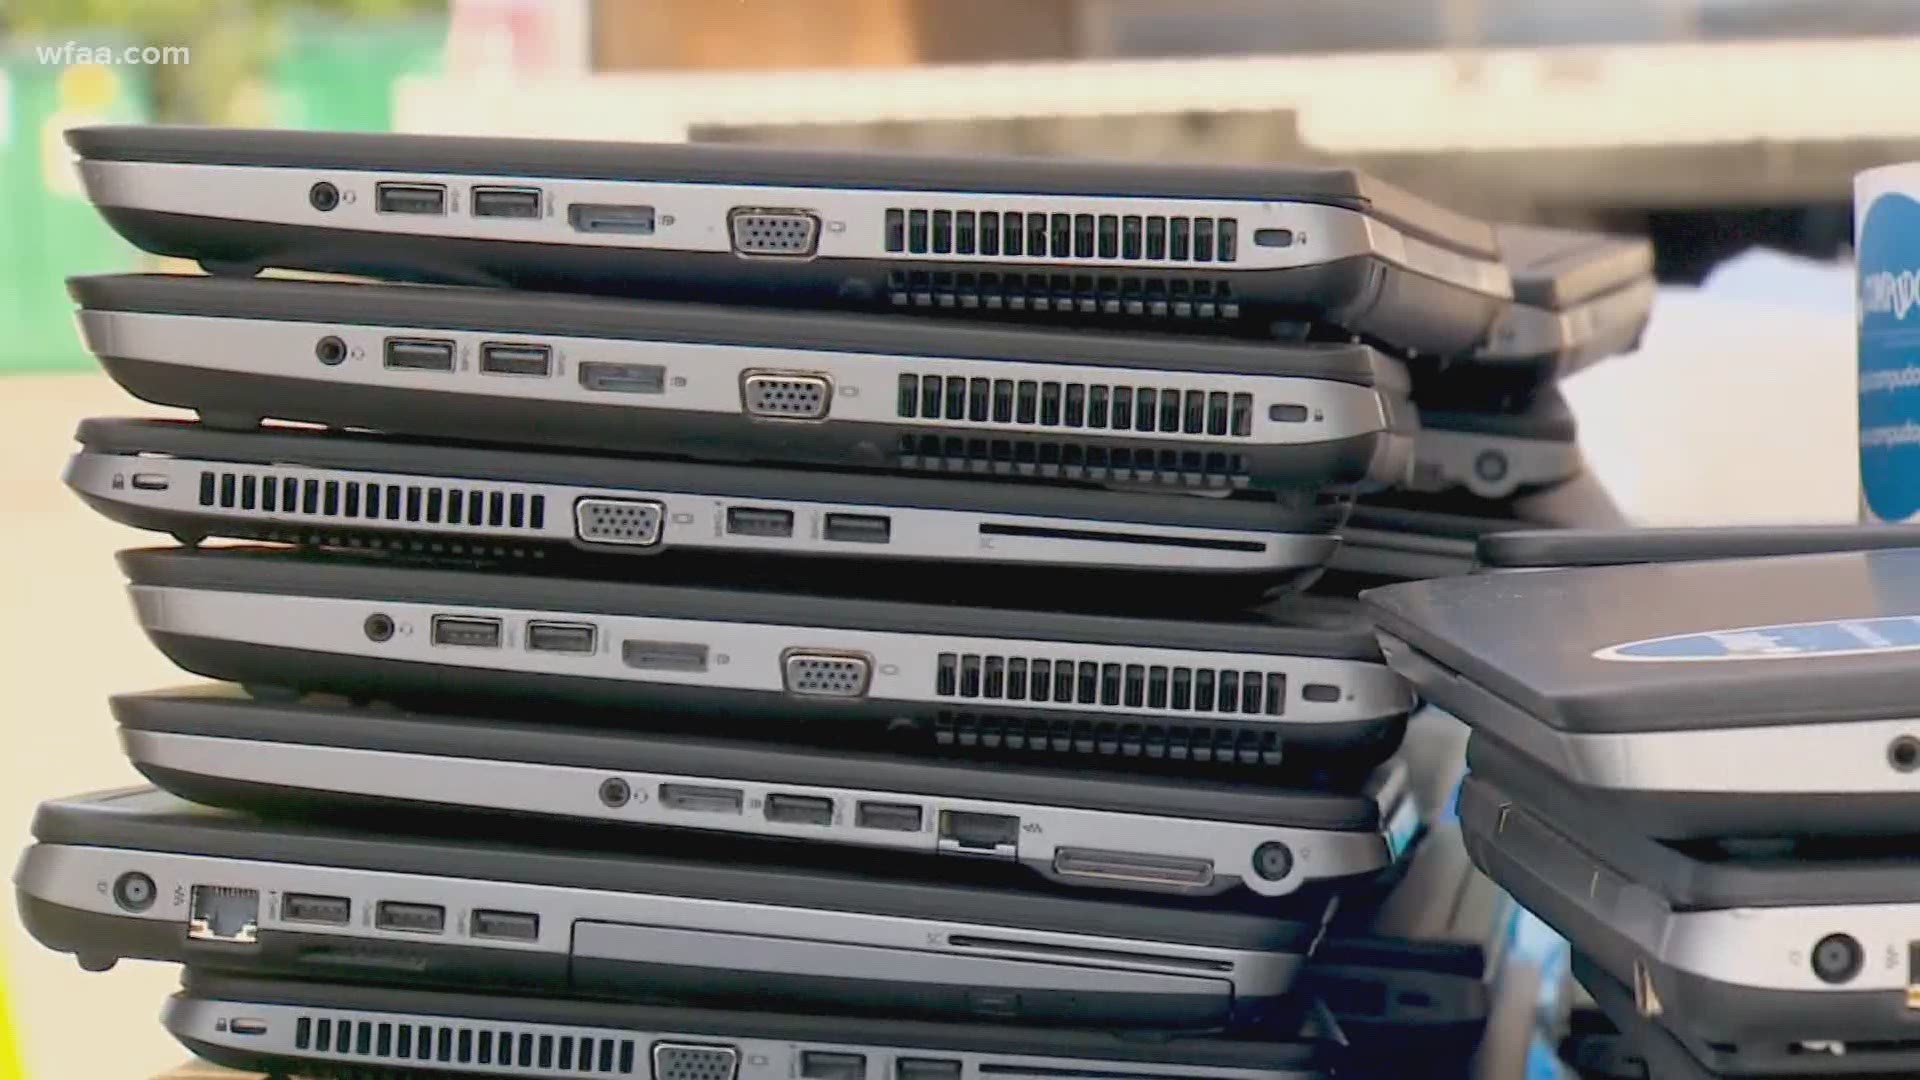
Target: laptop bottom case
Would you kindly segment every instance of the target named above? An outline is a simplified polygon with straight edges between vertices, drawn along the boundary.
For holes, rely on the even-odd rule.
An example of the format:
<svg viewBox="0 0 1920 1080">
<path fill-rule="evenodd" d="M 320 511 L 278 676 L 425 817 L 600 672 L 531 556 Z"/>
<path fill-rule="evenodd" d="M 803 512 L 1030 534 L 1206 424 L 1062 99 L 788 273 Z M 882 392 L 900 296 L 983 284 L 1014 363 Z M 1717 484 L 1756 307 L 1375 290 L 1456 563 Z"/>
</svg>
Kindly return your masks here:
<svg viewBox="0 0 1920 1080">
<path fill-rule="evenodd" d="M 664 411 L 638 417 L 630 406 L 339 383 L 102 355 L 102 366 L 126 391 L 147 402 L 194 410 L 209 429 L 250 432 L 268 418 L 391 432 L 426 438 L 463 440 L 482 430 L 503 441 L 643 454 L 696 446 L 707 460 L 813 465 L 904 473 L 1071 483 L 1177 493 L 1264 490 L 1302 508 L 1322 489 L 1347 486 L 1371 490 L 1408 470 L 1417 423 L 1414 410 L 1392 395 L 1384 396 L 1386 429 L 1365 434 L 1301 444 L 1218 442 L 1199 449 L 1108 431 L 1020 439 L 918 430 L 907 422 L 837 421 L 807 426 L 806 433 L 777 431 L 752 418 Z"/>
<path fill-rule="evenodd" d="M 1356 793 L 1283 790 L 1264 785 L 1004 765 L 988 771 L 966 763 L 795 743 L 791 731 L 767 731 L 765 739 L 723 739 L 687 733 L 619 732 L 518 719 L 403 713 L 320 698 L 270 705 L 225 689 L 122 695 L 113 702 L 123 745 L 135 767 L 157 785 L 195 803 L 293 815 L 370 810 L 492 820 L 494 815 L 539 817 L 562 829 L 599 822 L 659 830 L 756 835 L 814 849 L 868 849 L 960 860 L 1017 863 L 1060 884 L 1206 895 L 1243 887 L 1268 896 L 1287 895 L 1312 881 L 1368 875 L 1386 867 L 1414 834 L 1425 810 L 1400 763 L 1388 763 Z"/>
<path fill-rule="evenodd" d="M 1328 1074 L 1328 1054 L 1307 1042 L 1236 1040 L 1202 1036 L 1149 1040 L 1079 1030 L 920 1022 L 826 1014 L 798 1015 L 596 1003 L 546 997 L 424 992 L 339 984 L 253 980 L 189 969 L 182 990 L 165 1005 L 163 1024 L 192 1051 L 220 1065 L 271 1074 L 368 1069 L 428 1069 L 451 1076 L 650 1078 L 657 1080 L 951 1080 L 999 1076 L 1099 1080 L 1315 1080 Z"/>
<path fill-rule="evenodd" d="M 1874 945 L 1869 930 L 1901 917 L 1909 905 L 1829 902 L 1789 907 L 1731 906 L 1692 910 L 1672 904 L 1647 886 L 1630 880 L 1581 850 L 1569 835 L 1476 775 L 1469 777 L 1460 802 L 1468 849 L 1478 866 L 1615 980 L 1631 988 L 1637 1010 L 1662 1019 L 1702 1060 L 1722 1052 L 1751 1074 L 1799 1074 L 1826 1058 L 1826 1048 L 1848 1047 L 1843 1060 L 1865 1069 L 1873 1058 L 1894 1053 L 1920 1062 L 1920 1029 L 1912 1007 L 1910 947 Z M 1899 984 L 1899 989 L 1847 989 L 1859 983 Z"/>
<path fill-rule="evenodd" d="M 558 847 L 550 830 L 501 824 L 476 832 L 417 819 L 404 835 L 370 825 L 273 823 L 194 807 L 145 788 L 43 805 L 15 879 L 24 925 L 42 943 L 98 970 L 122 958 L 151 959 L 273 977 L 333 978 L 427 987 L 489 987 L 615 999 L 668 995 L 725 1003 L 781 999 L 860 1012 L 1174 1030 L 1288 1022 L 1299 1006 L 1287 992 L 1328 909 L 1327 893 L 1245 903 L 1068 893 L 993 865 L 910 866 L 883 857 L 795 860 L 789 850 L 719 841 L 643 844 L 583 826 Z"/>
<path fill-rule="evenodd" d="M 1920 1067 L 1920 1047 L 1884 1052 L 1851 1048 L 1844 1053 L 1813 1048 L 1785 1060 L 1749 1062 L 1728 1046 L 1705 1046 L 1704 1061 L 1660 1021 L 1644 1017 L 1636 1007 L 1632 990 L 1590 959 L 1577 953 L 1573 960 L 1574 975 L 1602 1011 L 1615 1033 L 1590 1032 L 1581 1040 L 1583 1075 L 1602 1080 L 1710 1080 L 1720 1077 L 1846 1077 L 1850 1080 L 1909 1080 Z"/>
<path fill-rule="evenodd" d="M 1435 355 L 1459 355 L 1477 347 L 1507 302 L 1496 296 L 1409 271 L 1378 257 L 1358 255 L 1300 267 L 1222 273 L 1196 269 L 1091 273 L 1039 262 L 998 267 L 918 258 L 898 262 L 864 259 L 744 259 L 728 252 L 648 251 L 643 248 L 521 243 L 432 236 L 397 237 L 291 224 L 247 222 L 119 206 L 99 207 L 114 228 L 147 250 L 198 259 L 210 272 L 251 275 L 270 265 L 393 279 L 564 292 L 603 290 L 617 295 L 709 300 L 719 293 L 737 302 L 986 317 L 1051 325 L 1262 334 L 1273 321 L 1329 321 L 1397 347 Z M 635 285 L 635 267 L 648 264 L 644 288 Z"/>
<path fill-rule="evenodd" d="M 1907 721 L 1888 720 L 1673 731 L 1578 733 L 1559 731 L 1393 635 L 1383 633 L 1382 642 L 1395 668 L 1418 685 L 1423 697 L 1474 723 L 1475 733 L 1468 754 L 1523 797 L 1546 781 L 1580 795 L 1621 827 L 1662 840 L 1891 835 L 1911 834 L 1920 799 L 1905 778 L 1920 762 L 1920 740 Z"/>
</svg>

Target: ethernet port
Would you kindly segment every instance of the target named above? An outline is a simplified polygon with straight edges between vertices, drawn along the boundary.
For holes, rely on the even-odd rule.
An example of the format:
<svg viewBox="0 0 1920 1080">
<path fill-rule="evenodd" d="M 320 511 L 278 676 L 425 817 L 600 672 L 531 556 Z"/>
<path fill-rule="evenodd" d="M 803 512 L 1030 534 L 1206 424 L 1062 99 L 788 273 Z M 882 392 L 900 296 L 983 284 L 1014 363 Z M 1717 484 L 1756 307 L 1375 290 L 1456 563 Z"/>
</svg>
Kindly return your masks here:
<svg viewBox="0 0 1920 1080">
<path fill-rule="evenodd" d="M 196 885 L 191 888 L 188 937 L 195 940 L 218 941 L 240 944 L 252 944 L 257 941 L 260 895 L 257 890 L 225 886 L 208 886 Z"/>
</svg>

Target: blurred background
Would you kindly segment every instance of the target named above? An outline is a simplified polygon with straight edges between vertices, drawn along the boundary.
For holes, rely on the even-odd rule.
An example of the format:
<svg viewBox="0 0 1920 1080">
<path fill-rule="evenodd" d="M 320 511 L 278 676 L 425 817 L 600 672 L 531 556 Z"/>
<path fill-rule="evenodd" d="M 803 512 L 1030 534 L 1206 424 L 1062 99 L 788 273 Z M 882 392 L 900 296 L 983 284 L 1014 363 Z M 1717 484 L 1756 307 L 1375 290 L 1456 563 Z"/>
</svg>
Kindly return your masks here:
<svg viewBox="0 0 1920 1080">
<path fill-rule="evenodd" d="M 706 140 L 1214 162 L 1333 161 L 1357 165 L 1443 203 L 1493 219 L 1582 225 L 1651 236 L 1665 285 L 1643 350 L 1587 371 L 1567 384 L 1593 474 L 1630 518 L 1647 524 L 1851 519 L 1856 512 L 1849 180 L 1871 164 L 1920 159 L 1920 110 L 1901 107 L 1920 58 L 1920 0 L 0 0 L 0 483 L 7 551 L 0 593 L 19 616 L 0 625 L 0 649 L 15 731 L 0 758 L 0 850 L 23 841 L 33 803 L 48 795 L 127 782 L 101 696 L 178 681 L 127 619 L 109 552 L 146 541 L 86 514 L 56 479 L 81 415 L 148 412 L 95 375 L 73 332 L 65 275 L 156 267 L 108 231 L 82 197 L 60 134 L 71 125 L 139 121 L 660 141 Z M 9 892 L 0 903 L 0 950 L 30 1077 L 146 1078 L 181 1056 L 150 1018 L 173 973 L 160 968 L 103 980 L 39 950 L 15 925 Z"/>
</svg>

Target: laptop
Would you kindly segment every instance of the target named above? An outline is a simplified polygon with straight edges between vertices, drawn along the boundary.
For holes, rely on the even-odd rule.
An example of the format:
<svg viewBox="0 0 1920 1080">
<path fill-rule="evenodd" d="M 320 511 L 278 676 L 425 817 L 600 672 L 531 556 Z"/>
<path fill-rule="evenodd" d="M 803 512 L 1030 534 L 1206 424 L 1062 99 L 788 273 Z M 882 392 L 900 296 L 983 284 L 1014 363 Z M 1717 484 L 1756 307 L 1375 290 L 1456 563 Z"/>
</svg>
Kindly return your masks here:
<svg viewBox="0 0 1920 1080">
<path fill-rule="evenodd" d="M 1632 1038 L 1624 1034 L 1580 983 L 1576 981 L 1577 1000 L 1570 1012 L 1567 1029 L 1558 1046 L 1558 1057 L 1564 1067 L 1581 1080 L 1650 1080 L 1648 1057 L 1639 1050 Z M 1590 979 L 1604 975 L 1582 966 L 1583 962 L 1575 958 L 1575 971 L 1584 973 Z M 1623 988 L 1625 1010 L 1632 1012 L 1630 992 Z"/>
<path fill-rule="evenodd" d="M 1484 1034 L 1516 912 L 1511 900 L 1469 862 L 1456 821 L 1431 825 L 1408 858 L 1367 884 L 1349 889 L 1303 977 L 1302 988 L 1320 997 L 1358 1054 L 1376 1058 L 1381 1065 L 1405 1061 L 1417 1046 L 1420 1058 L 1466 1062 Z"/>
<path fill-rule="evenodd" d="M 1477 560 L 1484 569 L 1526 569 L 1750 558 L 1920 547 L 1920 527 L 1883 524 L 1854 524 L 1610 529 L 1525 529 L 1486 535 L 1478 543 Z"/>
<path fill-rule="evenodd" d="M 1557 392 L 1548 391 L 1525 412 L 1509 413 L 1422 409 L 1420 430 L 1415 439 L 1414 464 L 1405 488 L 1412 491 L 1438 493 L 1460 490 L 1480 500 L 1502 501 L 1561 483 L 1580 473 L 1585 465 L 1578 447 L 1575 418 Z"/>
<path fill-rule="evenodd" d="M 1683 1044 L 1657 1022 L 1641 1016 L 1634 1007 L 1631 989 L 1615 980 L 1586 957 L 1575 954 L 1573 962 L 1575 977 L 1593 999 L 1600 1018 L 1592 1023 L 1595 1030 L 1582 1044 L 1583 1075 L 1613 1080 L 1711 1080 L 1719 1076 L 1744 1074 L 1714 1070 L 1693 1057 Z M 1820 1054 L 1808 1057 L 1809 1069 L 1784 1075 L 1822 1075 Z M 1855 1070 L 1838 1068 L 1827 1075 L 1850 1075 Z M 1842 1065 L 1843 1061 L 1828 1060 L 1827 1065 Z"/>
<path fill-rule="evenodd" d="M 1480 345 L 1514 293 L 1494 230 L 1350 169 L 1288 166 L 1237 167 L 837 153 L 704 145 L 661 145 L 113 125 L 68 131 L 86 192 L 110 223 L 137 246 L 230 274 L 272 267 L 532 289 L 735 299 L 750 302 L 1118 324 L 1121 328 L 1222 329 L 1263 334 L 1274 320 L 1331 324 L 1415 352 L 1462 356 Z"/>
<path fill-rule="evenodd" d="M 577 555 L 826 558 L 925 572 L 929 563 L 1003 573 L 1030 568 L 1050 577 L 1065 567 L 1244 581 L 1249 589 L 1310 578 L 1337 545 L 1337 507 L 1292 508 L 1271 500 L 1167 498 L 1136 493 L 813 470 L 780 470 L 425 442 L 366 434 L 279 427 L 241 434 L 173 420 L 95 419 L 81 423 L 65 482 L 91 506 L 116 521 L 194 542 L 210 537 L 282 540 L 309 545 L 489 556 L 506 562 Z"/>
<path fill-rule="evenodd" d="M 1911 1013 L 1917 973 L 1910 963 L 1916 869 L 1910 847 L 1833 844 L 1729 852 L 1713 845 L 1670 846 L 1631 832 L 1568 790 L 1547 810 L 1537 809 L 1489 773 L 1474 771 L 1462 791 L 1461 814 L 1468 850 L 1480 868 L 1615 979 L 1631 987 L 1636 1012 L 1670 1027 L 1696 1057 L 1753 1074 L 1797 1073 L 1827 1054 L 1844 1054 L 1850 1071 L 1911 1074 L 1920 1062 Z"/>
<path fill-rule="evenodd" d="M 1389 586 L 1366 593 L 1389 664 L 1415 684 L 1419 694 L 1599 802 L 1609 820 L 1662 839 L 1911 833 L 1917 801 L 1914 774 L 1920 767 L 1920 724 L 1915 721 L 1920 675 L 1911 651 L 1920 644 L 1920 549 L 1493 573 Z"/>
<path fill-rule="evenodd" d="M 651 1078 L 655 1080 L 949 1080 L 993 1076 L 1078 1080 L 1321 1080 L 1332 1075 L 1334 1059 L 1326 1048 L 1302 1041 L 1192 1034 L 1146 1039 L 1119 1032 L 908 1020 L 826 1012 L 808 1014 L 606 1003 L 542 996 L 440 992 L 323 982 L 261 980 L 190 968 L 162 1015 L 167 1030 L 200 1058 L 248 1072 L 294 1073 L 359 1068 L 432 1068 L 436 1075 L 530 1077 Z"/>
<path fill-rule="evenodd" d="M 1184 491 L 1301 490 L 1388 485 L 1405 477 L 1416 423 L 1404 366 L 1364 345 L 1248 343 L 706 306 L 451 287 L 124 274 L 70 280 L 83 338 L 117 383 L 142 400 L 191 409 L 212 426 L 250 431 L 263 419 L 301 421 L 402 435 L 731 461 L 1031 479 Z"/>
<path fill-rule="evenodd" d="M 895 724 L 955 745 L 1182 762 L 1369 766 L 1392 754 L 1414 700 L 1406 685 L 1383 664 L 1370 628 L 1354 607 L 1315 597 L 1209 620 L 1155 616 L 1152 596 L 1119 590 L 1086 599 L 1112 615 L 960 606 L 923 584 L 916 600 L 863 598 L 861 580 L 820 577 L 806 593 L 677 579 L 675 584 L 488 573 L 416 563 L 258 548 L 129 550 L 120 556 L 141 625 L 163 653 L 186 670 L 282 697 L 290 690 L 331 691 L 358 698 L 427 701 L 435 711 L 468 699 L 520 699 L 621 708 L 629 725 L 654 710 L 694 710 L 736 723 L 777 718 L 835 725 L 827 731 L 858 731 L 849 723 Z"/>
<path fill-rule="evenodd" d="M 1528 372 L 1537 383 L 1570 375 L 1597 360 L 1636 349 L 1647 324 L 1656 292 L 1652 243 L 1645 239 L 1531 225 L 1497 225 L 1497 239 L 1512 282 L 1514 302 L 1501 311 L 1485 344 L 1475 353 L 1476 370 L 1512 369 L 1523 383 Z"/>
<path fill-rule="evenodd" d="M 344 806 L 532 816 L 558 823 L 588 821 L 751 835 L 810 845 L 837 845 L 1016 864 L 1064 885 L 1203 895 L 1244 888 L 1266 897 L 1290 894 L 1308 883 L 1372 875 L 1392 863 L 1417 832 L 1421 817 L 1404 765 L 1389 762 L 1355 793 L 1316 792 L 1121 773 L 1005 765 L 992 769 L 888 753 L 775 741 L 569 727 L 554 710 L 523 720 L 404 713 L 322 698 L 262 703 L 222 686 L 117 696 L 112 703 L 127 756 L 148 780 L 192 802 L 264 812 L 323 814 Z"/>
<path fill-rule="evenodd" d="M 610 999 L 665 997 L 736 1005 L 780 1000 L 803 1010 L 826 1008 L 900 1016 L 988 1017 L 1026 1022 L 1171 1029 L 1239 1027 L 1277 1019 L 1329 907 L 1327 892 L 1313 889 L 1285 899 L 1090 898 L 987 863 L 922 865 L 885 857 L 778 861 L 791 847 L 697 838 L 695 843 L 642 845 L 632 830 L 490 822 L 484 829 L 442 829 L 430 818 L 408 820 L 406 834 L 386 830 L 378 818 L 277 823 L 197 806 L 148 787 L 58 800 L 43 805 L 15 877 L 24 924 L 41 943 L 97 970 L 123 958 L 169 961 L 245 974 L 471 989 L 482 987 Z"/>
</svg>

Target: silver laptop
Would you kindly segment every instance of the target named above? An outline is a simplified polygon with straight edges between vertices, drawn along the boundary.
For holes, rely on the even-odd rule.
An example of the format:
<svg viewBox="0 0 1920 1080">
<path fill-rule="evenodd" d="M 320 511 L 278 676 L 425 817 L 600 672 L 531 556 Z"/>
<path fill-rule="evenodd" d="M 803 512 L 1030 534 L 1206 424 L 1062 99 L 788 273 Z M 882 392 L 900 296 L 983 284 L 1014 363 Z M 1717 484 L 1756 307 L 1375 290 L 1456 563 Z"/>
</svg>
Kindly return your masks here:
<svg viewBox="0 0 1920 1080">
<path fill-rule="evenodd" d="M 1469 850 L 1478 866 L 1633 994 L 1635 1012 L 1672 1030 L 1698 1057 L 1740 1063 L 1739 1071 L 1767 1075 L 1802 1071 L 1804 1062 L 1839 1054 L 1861 1072 L 1911 1073 L 1920 1054 L 1910 1015 L 1920 974 L 1912 962 L 1916 867 L 1909 845 L 1816 844 L 1731 851 L 1709 845 L 1671 846 L 1630 831 L 1562 784 L 1549 804 L 1521 799 L 1500 779 L 1476 766 L 1462 791 L 1461 816 Z"/>
<path fill-rule="evenodd" d="M 1591 566 L 1480 574 L 1386 586 L 1366 594 L 1389 663 L 1434 702 L 1474 728 L 1476 743 L 1520 754 L 1543 777 L 1558 777 L 1604 807 L 1607 818 L 1663 840 L 1912 833 L 1920 746 L 1915 704 L 1920 672 L 1912 660 L 1920 642 L 1920 549 L 1897 549 Z M 1785 551 L 1811 539 L 1843 549 L 1853 542 L 1848 530 L 1814 537 L 1782 535 Z M 1580 542 L 1561 548 L 1548 537 L 1534 550 L 1580 557 Z M 1726 535 L 1731 547 L 1751 555 L 1758 546 L 1738 530 Z M 1623 559 L 1637 546 L 1630 532 L 1610 548 Z M 1678 549 L 1711 547 L 1682 537 Z M 1656 535 L 1652 550 L 1670 547 Z"/>
<path fill-rule="evenodd" d="M 1459 490 L 1483 500 L 1504 500 L 1562 483 L 1579 474 L 1585 466 L 1578 446 L 1575 419 L 1558 392 L 1550 390 L 1539 396 L 1524 412 L 1508 413 L 1423 408 L 1420 429 L 1415 439 L 1414 464 L 1405 488 L 1416 492 L 1440 493 Z"/>
<path fill-rule="evenodd" d="M 1382 662 L 1371 627 L 1350 603 L 1307 597 L 1209 619 L 1153 616 L 1178 599 L 1116 589 L 1084 598 L 1083 607 L 1112 614 L 941 604 L 941 590 L 923 585 L 908 599 L 879 596 L 857 575 L 819 575 L 806 592 L 679 578 L 674 585 L 473 571 L 398 561 L 264 549 L 133 550 L 120 556 L 141 625 L 167 655 L 186 670 L 270 693 L 311 689 L 390 700 L 428 700 L 436 711 L 463 699 L 524 699 L 626 709 L 628 726 L 661 709 L 693 710 L 737 727 L 780 717 L 849 732 L 884 723 L 956 746 L 1129 757 L 1143 763 L 1189 761 L 1350 770 L 1382 761 L 1398 745 L 1412 693 Z"/>
<path fill-rule="evenodd" d="M 600 1003 L 562 998 L 400 990 L 330 982 L 270 981 L 190 969 L 162 1015 L 168 1031 L 201 1058 L 245 1071 L 306 1075 L 309 1071 L 372 1068 L 430 1068 L 445 1076 L 644 1078 L 655 1080 L 965 1080 L 1000 1076 L 1025 1080 L 1320 1080 L 1333 1074 L 1334 1054 L 1312 1043 L 1273 1038 L 1241 1039 L 1195 1035 L 1149 1039 L 1083 1029 L 921 1022 L 837 1013 L 795 1014 Z"/>
<path fill-rule="evenodd" d="M 142 400 L 193 409 L 210 425 L 246 430 L 276 418 L 432 438 L 691 458 L 1221 492 L 1247 488 L 1309 495 L 1327 487 L 1377 488 L 1405 477 L 1416 423 L 1404 365 L 1364 345 L 1252 343 L 961 324 L 942 321 L 692 305 L 469 288 L 153 275 L 72 278 L 82 336 L 115 381 Z"/>
<path fill-rule="evenodd" d="M 1359 791 L 1346 794 L 1109 772 L 963 763 L 766 738 L 751 740 L 568 727 L 549 709 L 540 721 L 403 713 L 320 698 L 280 703 L 257 702 L 229 687 L 116 696 L 113 706 L 128 757 L 149 780 L 190 801 L 266 812 L 325 813 L 345 807 L 496 813 L 752 835 L 809 845 L 848 845 L 894 852 L 1018 864 L 1063 885 L 1200 894 L 1243 888 L 1264 896 L 1289 895 L 1309 883 L 1377 873 L 1406 849 L 1422 818 L 1404 766 L 1389 762 Z"/>
<path fill-rule="evenodd" d="M 487 556 L 642 555 L 782 556 L 978 567 L 1118 570 L 1244 581 L 1253 591 L 1313 574 L 1337 545 L 1335 506 L 1292 510 L 1268 500 L 1169 499 L 1136 493 L 824 471 L 776 470 L 421 442 L 364 434 L 279 428 L 237 434 L 177 421 L 97 419 L 82 422 L 65 482 L 90 505 L 115 521 L 196 542 L 208 536 L 284 540 L 308 544 Z"/>
<path fill-rule="evenodd" d="M 1100 1027 L 1213 1028 L 1286 1022 L 1289 986 L 1317 935 L 1331 900 L 1323 889 L 1248 903 L 1156 897 L 1086 899 L 986 864 L 928 862 L 928 872 L 884 856 L 782 863 L 773 854 L 793 849 L 702 836 L 696 843 L 642 848 L 632 831 L 542 826 L 438 829 L 430 819 L 411 818 L 403 835 L 366 818 L 320 823 L 276 823 L 196 806 L 149 788 L 78 797 L 43 804 L 15 877 L 24 923 L 38 941 L 98 969 L 125 957 L 169 961 L 242 973 L 431 987 L 508 988 L 581 996 L 763 1004 L 769 1000 L 892 1016 L 985 1017 Z"/>
<path fill-rule="evenodd" d="M 1653 248 L 1647 239 L 1529 225 L 1499 225 L 1496 229 L 1501 250 L 1512 280 L 1515 303 L 1504 309 L 1475 359 L 1481 367 L 1507 366 L 1536 369 L 1544 379 L 1568 375 L 1597 360 L 1636 348 L 1648 322 L 1656 291 Z"/>
<path fill-rule="evenodd" d="M 826 153 L 755 148 L 163 127 L 92 127 L 67 132 L 87 194 L 120 233 L 150 252 L 194 259 L 223 274 L 279 267 L 423 280 L 844 307 L 1261 332 L 1275 319 L 1326 323 L 1415 352 L 1461 356 L 1480 346 L 1514 293 L 1494 230 L 1347 168 L 1247 167 Z"/>
</svg>

